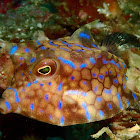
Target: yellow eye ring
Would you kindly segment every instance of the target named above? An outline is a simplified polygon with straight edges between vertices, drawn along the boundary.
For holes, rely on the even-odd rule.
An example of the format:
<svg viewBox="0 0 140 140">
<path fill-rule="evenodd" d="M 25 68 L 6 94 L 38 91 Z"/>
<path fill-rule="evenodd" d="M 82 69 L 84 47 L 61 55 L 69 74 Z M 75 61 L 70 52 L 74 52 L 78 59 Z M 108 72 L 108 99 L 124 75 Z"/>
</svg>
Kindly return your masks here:
<svg viewBox="0 0 140 140">
<path fill-rule="evenodd" d="M 36 71 L 39 71 L 37 72 L 43 75 L 47 75 L 51 72 L 51 68 L 48 64 L 47 66 L 44 66 L 40 68 Z"/>
</svg>

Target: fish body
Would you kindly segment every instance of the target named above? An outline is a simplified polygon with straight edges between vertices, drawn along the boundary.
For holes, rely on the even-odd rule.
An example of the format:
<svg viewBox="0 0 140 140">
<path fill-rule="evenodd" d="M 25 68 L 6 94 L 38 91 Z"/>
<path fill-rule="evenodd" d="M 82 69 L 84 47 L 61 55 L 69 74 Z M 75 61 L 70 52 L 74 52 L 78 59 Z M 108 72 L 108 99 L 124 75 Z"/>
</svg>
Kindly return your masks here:
<svg viewBox="0 0 140 140">
<path fill-rule="evenodd" d="M 120 112 L 128 106 L 132 100 L 136 100 L 137 96 L 129 90 L 126 84 L 126 78 L 125 74 L 127 69 L 123 61 L 114 55 L 108 52 L 100 50 L 93 42 L 93 39 L 86 27 L 79 29 L 70 37 L 61 38 L 56 40 L 40 41 L 33 41 L 28 43 L 12 44 L 9 46 L 5 47 L 11 58 L 15 67 L 15 70 L 11 84 L 4 92 L 0 101 L 0 112 L 4 114 L 12 112 L 24 115 L 35 119 L 41 121 L 55 125 L 62 126 L 87 123 L 107 119 L 112 117 Z"/>
</svg>

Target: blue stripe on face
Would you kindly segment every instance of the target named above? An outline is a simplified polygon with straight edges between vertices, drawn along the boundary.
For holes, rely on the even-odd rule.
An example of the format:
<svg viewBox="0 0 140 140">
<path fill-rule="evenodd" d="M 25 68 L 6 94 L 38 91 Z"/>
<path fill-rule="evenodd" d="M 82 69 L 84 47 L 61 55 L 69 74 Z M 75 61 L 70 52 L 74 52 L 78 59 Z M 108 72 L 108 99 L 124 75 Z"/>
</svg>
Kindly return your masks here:
<svg viewBox="0 0 140 140">
<path fill-rule="evenodd" d="M 84 64 L 84 63 L 80 65 L 80 68 L 84 68 L 88 65 L 86 64 Z"/>
<path fill-rule="evenodd" d="M 42 45 L 41 44 L 37 39 L 36 42 L 38 45 Z"/>
<path fill-rule="evenodd" d="M 17 46 L 13 46 L 11 50 L 10 51 L 10 55 L 12 55 L 17 51 L 18 47 Z"/>
<path fill-rule="evenodd" d="M 30 61 L 30 63 L 32 63 L 37 59 L 35 58 L 31 58 Z"/>
<path fill-rule="evenodd" d="M 79 35 L 80 38 L 90 39 L 90 36 L 88 34 L 84 33 L 81 32 Z"/>
<path fill-rule="evenodd" d="M 58 106 L 59 109 L 63 108 L 62 107 L 62 101 L 59 101 Z"/>
<path fill-rule="evenodd" d="M 136 100 L 137 100 L 137 97 L 135 93 L 132 93 L 133 98 Z"/>
<path fill-rule="evenodd" d="M 72 61 L 64 59 L 65 58 L 59 57 L 58 58 L 59 60 L 64 63 L 69 65 L 71 67 L 75 69 L 76 67 Z"/>
<path fill-rule="evenodd" d="M 90 120 L 90 113 L 88 111 L 86 103 L 83 102 L 82 105 L 86 112 L 86 117 L 89 122 Z"/>
<path fill-rule="evenodd" d="M 61 91 L 62 89 L 63 83 L 61 81 L 60 84 L 58 86 L 57 91 Z"/>
<path fill-rule="evenodd" d="M 53 44 L 53 41 L 51 40 L 50 39 L 49 44 L 53 46 L 59 46 L 57 44 Z"/>
<path fill-rule="evenodd" d="M 90 57 L 90 61 L 93 65 L 94 63 L 95 65 L 96 61 L 94 58 Z"/>
<path fill-rule="evenodd" d="M 63 125 L 64 125 L 64 116 L 62 116 L 60 120 L 60 124 Z"/>
<path fill-rule="evenodd" d="M 112 108 L 111 104 L 108 104 L 109 109 L 113 109 Z"/>
</svg>

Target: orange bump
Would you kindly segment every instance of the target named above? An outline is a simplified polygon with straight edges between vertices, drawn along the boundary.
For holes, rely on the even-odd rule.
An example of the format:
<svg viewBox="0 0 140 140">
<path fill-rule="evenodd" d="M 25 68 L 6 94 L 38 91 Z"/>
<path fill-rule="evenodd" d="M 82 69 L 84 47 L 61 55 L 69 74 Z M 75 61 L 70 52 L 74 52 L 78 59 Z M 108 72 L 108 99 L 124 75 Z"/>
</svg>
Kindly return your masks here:
<svg viewBox="0 0 140 140">
<path fill-rule="evenodd" d="M 95 67 L 93 67 L 91 71 L 91 73 L 93 78 L 97 78 L 99 73 L 99 69 Z"/>
<path fill-rule="evenodd" d="M 92 88 L 93 92 L 97 95 L 101 95 L 102 93 L 103 88 L 103 84 L 100 83 L 97 79 L 93 79 L 91 83 L 92 83 Z"/>
<path fill-rule="evenodd" d="M 110 88 L 112 84 L 109 76 L 107 77 L 105 77 L 104 84 L 105 89 L 106 88 Z"/>
<path fill-rule="evenodd" d="M 91 78 L 91 74 L 89 69 L 84 68 L 81 73 L 82 75 L 82 79 L 90 80 Z"/>
</svg>

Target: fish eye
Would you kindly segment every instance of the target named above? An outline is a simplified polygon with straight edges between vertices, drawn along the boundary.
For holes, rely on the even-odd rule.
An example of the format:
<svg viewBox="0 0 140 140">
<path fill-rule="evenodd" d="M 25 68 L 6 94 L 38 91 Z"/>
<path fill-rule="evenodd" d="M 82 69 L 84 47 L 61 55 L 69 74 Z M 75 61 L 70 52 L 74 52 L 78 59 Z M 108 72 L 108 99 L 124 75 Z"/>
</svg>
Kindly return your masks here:
<svg viewBox="0 0 140 140">
<path fill-rule="evenodd" d="M 35 65 L 34 70 L 35 75 L 39 77 L 45 77 L 45 76 L 49 77 L 55 74 L 55 73 L 57 69 L 57 64 L 54 60 L 50 59 L 45 59 L 41 61 Z"/>
</svg>

